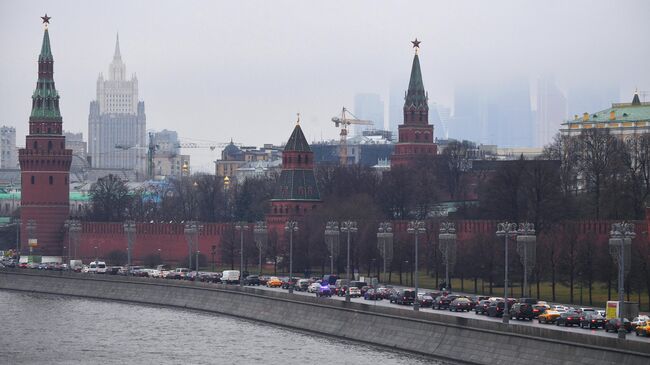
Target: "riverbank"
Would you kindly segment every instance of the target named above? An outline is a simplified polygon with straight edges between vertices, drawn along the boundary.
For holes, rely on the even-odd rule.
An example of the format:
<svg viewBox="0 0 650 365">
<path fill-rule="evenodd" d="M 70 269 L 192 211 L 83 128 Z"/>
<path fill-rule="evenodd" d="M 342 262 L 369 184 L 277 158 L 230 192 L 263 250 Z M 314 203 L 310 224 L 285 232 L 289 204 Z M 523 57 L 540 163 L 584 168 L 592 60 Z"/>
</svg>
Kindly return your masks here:
<svg viewBox="0 0 650 365">
<path fill-rule="evenodd" d="M 271 292 L 251 288 L 177 281 L 162 281 L 124 277 L 19 271 L 0 271 L 0 289 L 24 291 L 180 307 L 225 314 L 372 344 L 452 360 L 480 364 L 491 364 L 521 362 L 543 364 L 582 362 L 592 364 L 647 364 L 650 360 L 650 351 L 645 343 L 582 334 L 554 331 L 550 329 L 520 326 L 508 326 L 501 323 L 482 321 L 433 313 L 420 313 L 359 303 L 348 303 L 312 297 L 293 296 L 283 292 Z"/>
</svg>

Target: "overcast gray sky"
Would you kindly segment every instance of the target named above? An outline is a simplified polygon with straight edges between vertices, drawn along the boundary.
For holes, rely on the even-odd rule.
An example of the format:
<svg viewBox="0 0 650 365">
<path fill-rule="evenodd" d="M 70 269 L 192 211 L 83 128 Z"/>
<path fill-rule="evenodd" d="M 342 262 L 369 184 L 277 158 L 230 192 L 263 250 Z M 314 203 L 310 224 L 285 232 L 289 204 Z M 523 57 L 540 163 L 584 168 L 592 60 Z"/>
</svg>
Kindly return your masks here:
<svg viewBox="0 0 650 365">
<path fill-rule="evenodd" d="M 87 132 L 88 103 L 95 98 L 97 75 L 107 70 L 113 54 L 116 32 L 120 34 L 121 53 L 129 74 L 138 74 L 140 99 L 145 101 L 148 129 L 176 129 L 181 137 L 218 141 L 236 140 L 249 145 L 280 143 L 288 138 L 299 111 L 303 116 L 302 126 L 308 139 L 336 138 L 338 132 L 329 120 L 344 105 L 351 107 L 355 92 L 380 93 L 387 105 L 390 80 L 408 80 L 413 52 L 409 41 L 416 37 L 422 40 L 420 53 L 424 83 L 432 100 L 452 106 L 455 85 L 470 82 L 495 84 L 518 75 L 533 79 L 542 74 L 551 74 L 563 84 L 616 82 L 627 100 L 635 87 L 650 91 L 650 49 L 647 38 L 650 33 L 650 1 L 320 1 L 50 1 L 1 0 L 0 13 L 0 124 L 17 126 L 17 143 L 23 146 L 30 109 L 30 99 L 37 77 L 37 60 L 43 33 L 40 18 L 46 11 L 51 17 L 50 33 L 55 63 L 55 82 L 62 97 L 61 104 L 65 130 Z M 210 161 L 216 158 L 216 152 L 192 151 L 194 161 L 212 172 Z"/>
</svg>

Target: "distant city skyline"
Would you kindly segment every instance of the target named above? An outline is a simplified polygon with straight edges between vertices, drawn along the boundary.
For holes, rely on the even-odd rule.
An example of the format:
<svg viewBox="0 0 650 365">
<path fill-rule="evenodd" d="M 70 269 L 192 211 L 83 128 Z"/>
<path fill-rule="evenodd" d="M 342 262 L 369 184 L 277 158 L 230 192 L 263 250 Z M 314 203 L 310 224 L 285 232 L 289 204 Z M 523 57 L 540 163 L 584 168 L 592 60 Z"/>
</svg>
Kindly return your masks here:
<svg viewBox="0 0 650 365">
<path fill-rule="evenodd" d="M 517 78 L 531 82 L 543 75 L 553 75 L 567 96 L 569 114 L 578 101 L 570 89 L 615 89 L 611 99 L 592 103 L 599 109 L 607 108 L 611 102 L 627 101 L 634 89 L 650 90 L 650 71 L 646 66 L 650 48 L 637 46 L 637 39 L 650 31 L 645 15 L 650 12 L 650 3 L 643 1 L 550 1 L 542 3 L 531 1 L 463 2 L 414 1 L 408 8 L 395 1 L 328 2 L 320 5 L 289 1 L 212 2 L 192 1 L 183 2 L 159 1 L 155 7 L 145 2 L 112 1 L 110 5 L 81 1 L 4 1 L 0 5 L 0 46 L 7 51 L 0 54 L 0 69 L 4 77 L 0 87 L 0 118 L 2 124 L 16 127 L 17 142 L 26 134 L 37 48 L 42 30 L 39 17 L 46 12 L 52 17 L 50 28 L 57 65 L 57 87 L 62 97 L 61 108 L 66 131 L 87 133 L 88 101 L 94 97 L 96 76 L 112 56 L 115 34 L 119 32 L 122 52 L 128 55 L 129 70 L 138 70 L 140 100 L 147 100 L 147 128 L 177 130 L 181 139 L 228 142 L 231 138 L 249 145 L 281 144 L 294 123 L 297 111 L 302 114 L 302 127 L 307 140 L 337 139 L 338 131 L 329 120 L 344 106 L 352 109 L 355 94 L 362 92 L 377 93 L 384 102 L 389 126 L 396 124 L 393 102 L 403 97 L 406 84 L 394 91 L 390 81 L 407 79 L 412 51 L 410 41 L 418 36 L 423 57 L 422 67 L 430 102 L 451 107 L 451 116 L 456 115 L 454 95 L 463 84 L 492 85 L 489 94 L 507 94 L 509 90 L 499 90 L 502 80 Z M 213 171 L 218 152 L 190 150 L 197 171 Z M 478 129 L 475 122 L 465 129 L 469 135 Z M 581 19 L 589 22 L 589 27 L 575 27 Z M 436 137 L 441 138 L 443 128 L 435 125 Z M 597 48 L 614 50 L 592 54 Z M 530 95 L 532 105 L 536 103 L 535 95 Z"/>
</svg>

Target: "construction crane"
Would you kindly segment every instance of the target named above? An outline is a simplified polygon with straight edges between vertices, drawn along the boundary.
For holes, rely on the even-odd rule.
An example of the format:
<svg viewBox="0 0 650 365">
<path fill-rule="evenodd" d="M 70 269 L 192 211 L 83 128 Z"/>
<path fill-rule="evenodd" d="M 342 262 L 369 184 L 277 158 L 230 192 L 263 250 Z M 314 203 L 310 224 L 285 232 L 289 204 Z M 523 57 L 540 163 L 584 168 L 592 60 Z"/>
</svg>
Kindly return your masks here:
<svg viewBox="0 0 650 365">
<path fill-rule="evenodd" d="M 373 121 L 367 120 L 362 120 L 358 118 L 343 106 L 340 118 L 336 116 L 331 119 L 335 124 L 338 129 L 339 125 L 341 129 L 340 134 L 339 155 L 340 159 L 340 163 L 342 166 L 346 166 L 348 161 L 347 150 L 347 144 L 348 126 L 353 124 L 356 125 L 374 125 Z M 353 118 L 349 118 L 346 113 L 350 115 Z"/>
</svg>

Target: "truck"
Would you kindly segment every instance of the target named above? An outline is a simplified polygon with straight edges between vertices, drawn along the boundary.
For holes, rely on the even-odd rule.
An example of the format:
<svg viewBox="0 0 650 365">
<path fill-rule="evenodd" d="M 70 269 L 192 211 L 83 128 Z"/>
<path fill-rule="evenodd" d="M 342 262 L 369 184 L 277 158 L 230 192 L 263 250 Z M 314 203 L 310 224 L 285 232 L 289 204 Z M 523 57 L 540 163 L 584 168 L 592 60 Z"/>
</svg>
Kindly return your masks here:
<svg viewBox="0 0 650 365">
<path fill-rule="evenodd" d="M 239 283 L 240 277 L 240 271 L 238 270 L 224 270 L 222 273 L 221 282 L 224 283 L 228 284 Z"/>
<path fill-rule="evenodd" d="M 69 269 L 72 271 L 77 272 L 81 272 L 83 265 L 82 260 L 69 260 Z"/>
</svg>

